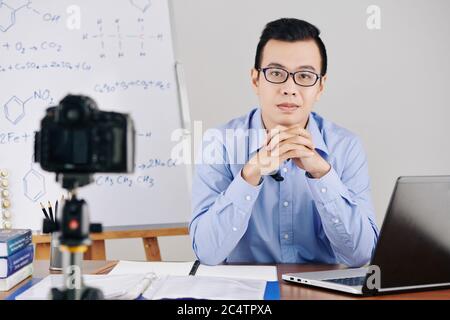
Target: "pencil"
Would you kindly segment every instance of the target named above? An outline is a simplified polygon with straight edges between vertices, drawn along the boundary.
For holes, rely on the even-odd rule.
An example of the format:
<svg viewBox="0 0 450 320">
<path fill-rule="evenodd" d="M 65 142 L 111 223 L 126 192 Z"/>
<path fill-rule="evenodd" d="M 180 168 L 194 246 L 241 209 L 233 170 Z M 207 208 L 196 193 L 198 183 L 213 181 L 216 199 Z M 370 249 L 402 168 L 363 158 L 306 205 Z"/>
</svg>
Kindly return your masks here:
<svg viewBox="0 0 450 320">
<path fill-rule="evenodd" d="M 52 207 L 50 201 L 48 201 L 48 208 L 50 217 L 52 222 L 54 222 L 53 216 L 53 212 Z"/>
<path fill-rule="evenodd" d="M 46 218 L 46 219 L 50 220 L 50 219 L 47 213 L 43 204 L 41 203 L 40 203 L 42 210 Z"/>
<path fill-rule="evenodd" d="M 57 222 L 58 206 L 58 200 L 56 200 L 55 207 L 55 223 Z M 64 195 L 62 195 L 61 198 L 61 202 L 65 201 L 64 200 Z"/>
<path fill-rule="evenodd" d="M 58 200 L 56 200 L 55 207 L 55 223 L 57 220 L 58 206 Z"/>
<path fill-rule="evenodd" d="M 198 260 L 196 260 L 193 265 L 190 271 L 189 276 L 194 276 L 196 274 L 197 270 L 200 265 L 200 261 Z"/>
</svg>

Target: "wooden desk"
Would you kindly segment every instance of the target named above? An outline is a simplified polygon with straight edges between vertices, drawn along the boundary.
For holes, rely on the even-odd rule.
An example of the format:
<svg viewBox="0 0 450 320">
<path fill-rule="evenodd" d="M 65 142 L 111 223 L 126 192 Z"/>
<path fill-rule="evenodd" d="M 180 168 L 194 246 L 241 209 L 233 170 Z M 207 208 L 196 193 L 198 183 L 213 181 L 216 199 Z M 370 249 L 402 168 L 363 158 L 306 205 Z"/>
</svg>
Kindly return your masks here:
<svg viewBox="0 0 450 320">
<path fill-rule="evenodd" d="M 278 264 L 277 269 L 278 278 L 280 289 L 280 296 L 281 300 L 369 300 L 375 299 L 380 300 L 450 300 L 450 289 L 426 291 L 410 293 L 404 293 L 370 297 L 360 297 L 319 288 L 315 288 L 303 285 L 287 282 L 281 279 L 282 273 L 297 272 L 319 271 L 344 268 L 343 266 L 329 265 L 307 265 L 285 264 Z M 116 265 L 117 261 L 83 261 L 83 273 L 88 274 L 107 274 Z M 33 262 L 35 268 L 33 276 L 37 278 L 42 278 L 50 274 L 49 269 L 49 261 L 41 260 Z M 25 284 L 30 279 L 27 279 L 17 286 L 8 292 L 0 292 L 0 299 L 4 299 L 21 286 Z"/>
</svg>

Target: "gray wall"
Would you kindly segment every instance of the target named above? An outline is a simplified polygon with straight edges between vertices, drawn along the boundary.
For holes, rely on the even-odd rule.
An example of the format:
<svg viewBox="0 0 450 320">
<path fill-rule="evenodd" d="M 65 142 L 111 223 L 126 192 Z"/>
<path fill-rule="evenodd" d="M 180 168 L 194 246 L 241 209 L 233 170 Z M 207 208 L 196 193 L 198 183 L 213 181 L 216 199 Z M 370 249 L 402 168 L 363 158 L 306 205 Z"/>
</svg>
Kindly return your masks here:
<svg viewBox="0 0 450 320">
<path fill-rule="evenodd" d="M 245 113 L 258 102 L 250 87 L 250 73 L 259 36 L 266 22 L 282 17 L 293 17 L 306 20 L 319 27 L 328 52 L 329 66 L 327 89 L 314 110 L 324 117 L 351 130 L 361 137 L 368 155 L 373 197 L 377 216 L 377 224 L 381 226 L 396 177 L 403 175 L 450 174 L 450 148 L 447 139 L 450 135 L 450 106 L 448 102 L 450 65 L 449 59 L 450 39 L 450 2 L 446 0 L 372 0 L 313 1 L 291 0 L 172 0 L 178 58 L 184 65 L 192 120 L 202 120 L 204 129 L 216 126 Z M 160 239 L 163 260 L 188 260 L 194 258 L 188 237 Z M 130 241 L 122 247 L 118 244 L 109 248 L 111 258 L 144 258 L 141 242 L 136 242 L 135 251 L 129 249 Z M 381 30 L 369 30 L 366 25 L 367 15 L 366 10 L 369 5 L 378 5 L 381 10 Z"/>
</svg>

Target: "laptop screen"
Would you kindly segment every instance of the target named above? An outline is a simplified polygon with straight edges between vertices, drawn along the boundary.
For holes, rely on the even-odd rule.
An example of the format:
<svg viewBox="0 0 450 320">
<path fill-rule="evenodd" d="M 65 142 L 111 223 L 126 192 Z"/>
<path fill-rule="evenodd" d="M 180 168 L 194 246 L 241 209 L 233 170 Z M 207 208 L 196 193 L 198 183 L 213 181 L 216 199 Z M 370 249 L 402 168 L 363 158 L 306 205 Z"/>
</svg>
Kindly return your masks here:
<svg viewBox="0 0 450 320">
<path fill-rule="evenodd" d="M 450 283 L 450 176 L 436 176 L 434 177 L 401 177 L 397 180 L 378 241 L 377 247 L 371 264 L 379 266 L 381 273 L 381 289 L 427 285 L 443 283 Z"/>
</svg>

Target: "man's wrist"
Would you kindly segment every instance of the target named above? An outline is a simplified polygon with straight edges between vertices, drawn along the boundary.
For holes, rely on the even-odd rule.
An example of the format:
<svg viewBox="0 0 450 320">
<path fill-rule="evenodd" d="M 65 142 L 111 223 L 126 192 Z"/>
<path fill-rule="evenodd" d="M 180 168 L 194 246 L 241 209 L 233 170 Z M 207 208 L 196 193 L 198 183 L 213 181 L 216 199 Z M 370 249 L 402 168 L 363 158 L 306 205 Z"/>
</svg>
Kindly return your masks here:
<svg viewBox="0 0 450 320">
<path fill-rule="evenodd" d="M 331 165 L 329 163 L 325 163 L 328 164 L 322 169 L 320 169 L 316 171 L 308 171 L 308 175 L 313 178 L 315 179 L 319 179 L 326 175 L 331 169 Z"/>
<path fill-rule="evenodd" d="M 247 163 L 243 168 L 241 172 L 241 175 L 244 180 L 250 184 L 254 186 L 256 186 L 260 184 L 262 176 L 261 175 L 260 169 L 255 165 L 254 165 Z"/>
</svg>

